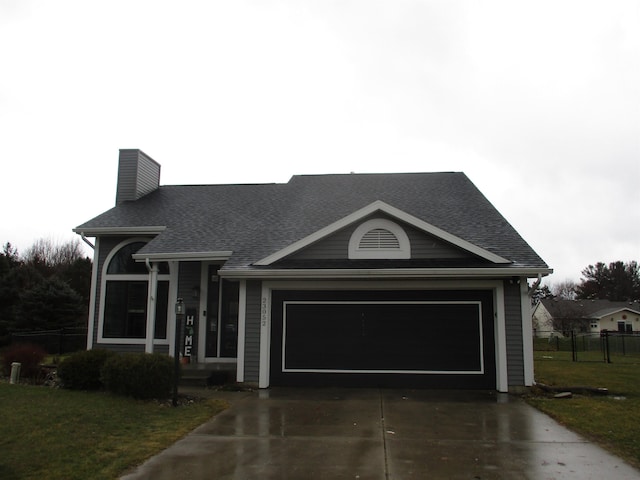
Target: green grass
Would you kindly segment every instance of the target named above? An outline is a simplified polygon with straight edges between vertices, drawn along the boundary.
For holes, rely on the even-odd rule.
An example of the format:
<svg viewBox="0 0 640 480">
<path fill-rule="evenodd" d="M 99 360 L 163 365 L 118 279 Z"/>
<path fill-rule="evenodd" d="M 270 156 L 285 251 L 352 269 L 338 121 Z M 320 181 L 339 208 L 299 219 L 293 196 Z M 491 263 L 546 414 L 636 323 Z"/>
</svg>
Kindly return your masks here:
<svg viewBox="0 0 640 480">
<path fill-rule="evenodd" d="M 228 406 L 225 402 L 213 400 L 201 401 L 175 408 L 158 402 L 144 402 L 102 393 L 81 392 L 34 386 L 0 384 L 0 407 L 2 411 L 0 426 L 0 476 L 3 480 L 16 479 L 112 479 L 170 445 L 200 424 Z"/>
<path fill-rule="evenodd" d="M 588 361 L 571 362 L 571 352 L 535 352 L 535 382 L 564 387 L 577 386 L 605 387 L 611 393 L 606 396 L 595 396 L 575 395 L 569 399 L 555 399 L 541 393 L 527 398 L 528 402 L 578 433 L 594 441 L 615 454 L 623 458 L 636 467 L 640 467 L 640 356 L 615 356 L 610 364 L 602 362 L 602 354 L 596 354 L 591 360 L 590 353 L 579 353 L 577 358 Z"/>
</svg>

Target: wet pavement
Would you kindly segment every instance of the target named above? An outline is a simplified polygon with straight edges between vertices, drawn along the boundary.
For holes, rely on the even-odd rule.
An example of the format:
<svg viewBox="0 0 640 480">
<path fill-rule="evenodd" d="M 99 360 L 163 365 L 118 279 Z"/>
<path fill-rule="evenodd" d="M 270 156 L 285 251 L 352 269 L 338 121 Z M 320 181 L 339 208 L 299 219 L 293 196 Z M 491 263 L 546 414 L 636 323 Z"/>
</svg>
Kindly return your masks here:
<svg viewBox="0 0 640 480">
<path fill-rule="evenodd" d="M 275 388 L 256 392 L 224 394 L 232 406 L 123 478 L 127 480 L 140 479 L 170 480 L 185 479 L 284 479 L 299 480 L 332 479 L 389 480 L 412 479 L 453 479 L 476 480 L 507 479 L 555 480 L 574 479 L 640 479 L 640 473 L 612 455 L 568 430 L 516 397 L 492 392 L 353 389 L 296 389 Z"/>
</svg>

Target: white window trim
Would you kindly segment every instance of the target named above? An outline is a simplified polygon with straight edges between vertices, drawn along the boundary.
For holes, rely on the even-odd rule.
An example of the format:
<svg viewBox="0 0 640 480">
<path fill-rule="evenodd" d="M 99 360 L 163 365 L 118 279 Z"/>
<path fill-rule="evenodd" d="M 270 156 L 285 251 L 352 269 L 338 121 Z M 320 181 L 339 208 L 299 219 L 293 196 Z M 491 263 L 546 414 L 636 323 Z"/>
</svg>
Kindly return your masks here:
<svg viewBox="0 0 640 480">
<path fill-rule="evenodd" d="M 97 344 L 117 344 L 146 345 L 147 338 L 128 338 L 104 337 L 104 316 L 106 304 L 106 287 L 107 281 L 146 281 L 151 285 L 150 274 L 140 274 L 136 275 L 126 274 L 107 274 L 107 270 L 110 263 L 113 258 L 122 248 L 131 243 L 142 242 L 148 243 L 150 238 L 137 237 L 125 240 L 121 242 L 112 249 L 107 256 L 102 266 L 100 294 L 100 304 L 98 326 Z M 171 318 L 168 314 L 167 323 L 167 338 L 163 339 L 153 339 L 153 345 L 169 345 L 172 336 L 169 331 L 171 323 Z M 169 295 L 171 299 L 171 275 L 164 274 L 156 276 L 158 281 L 168 281 L 170 289 Z M 147 295 L 152 295 L 150 288 Z M 149 318 L 147 318 L 147 326 L 149 323 Z M 149 302 L 149 298 L 147 298 L 147 305 Z"/>
<path fill-rule="evenodd" d="M 411 258 L 411 248 L 409 239 L 404 229 L 397 224 L 387 219 L 381 218 L 375 218 L 365 222 L 358 226 L 351 236 L 349 241 L 348 252 L 349 259 L 407 259 Z M 361 239 L 369 232 L 375 229 L 382 229 L 391 232 L 397 239 L 399 243 L 399 248 L 389 248 L 363 249 L 359 248 Z"/>
<path fill-rule="evenodd" d="M 283 302 L 282 327 L 281 362 L 280 366 L 283 373 L 340 373 L 363 374 L 388 374 L 435 375 L 485 375 L 484 354 L 484 342 L 482 307 L 482 302 L 474 300 L 447 300 L 443 301 L 433 300 L 401 300 L 397 301 L 353 300 L 346 301 L 326 300 L 292 300 Z M 479 347 L 478 361 L 479 365 L 478 369 L 460 370 L 416 370 L 410 369 L 406 370 L 398 369 L 394 370 L 384 369 L 368 369 L 308 368 L 287 368 L 286 363 L 287 329 L 287 305 L 403 305 L 443 305 L 447 306 L 458 305 L 471 305 L 477 307 L 477 322 L 479 333 L 478 343 Z"/>
</svg>

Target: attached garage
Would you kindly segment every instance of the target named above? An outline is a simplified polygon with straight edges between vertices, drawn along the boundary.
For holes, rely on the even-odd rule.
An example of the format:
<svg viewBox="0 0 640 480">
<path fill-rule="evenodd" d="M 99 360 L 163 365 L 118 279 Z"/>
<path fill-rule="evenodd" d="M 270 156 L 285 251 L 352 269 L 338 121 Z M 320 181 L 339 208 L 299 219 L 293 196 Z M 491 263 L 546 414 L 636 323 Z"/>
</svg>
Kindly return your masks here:
<svg viewBox="0 0 640 480">
<path fill-rule="evenodd" d="M 274 291 L 272 296 L 270 373 L 271 385 L 346 385 L 396 387 L 401 386 L 439 388 L 496 388 L 493 292 L 486 291 Z"/>
</svg>

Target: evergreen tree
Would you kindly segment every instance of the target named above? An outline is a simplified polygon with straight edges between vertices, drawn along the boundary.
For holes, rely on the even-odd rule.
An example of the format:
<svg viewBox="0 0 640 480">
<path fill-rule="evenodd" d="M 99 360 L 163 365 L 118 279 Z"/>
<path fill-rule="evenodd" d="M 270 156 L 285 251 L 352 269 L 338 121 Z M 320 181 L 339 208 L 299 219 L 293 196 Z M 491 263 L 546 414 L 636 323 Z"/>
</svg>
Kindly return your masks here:
<svg viewBox="0 0 640 480">
<path fill-rule="evenodd" d="M 18 252 L 9 242 L 5 244 L 0 255 L 0 345 L 7 342 L 12 332 L 30 330 L 52 330 L 67 326 L 79 326 L 85 324 L 89 301 L 92 263 L 90 258 L 84 256 L 78 240 L 56 246 L 51 240 L 39 240 L 21 257 Z"/>
<path fill-rule="evenodd" d="M 640 299 L 640 271 L 637 261 L 632 261 L 625 263 L 621 261 L 616 261 L 607 265 L 601 262 L 589 266 L 582 271 L 583 278 L 580 283 L 576 288 L 577 299 L 607 299 L 613 301 L 630 301 Z"/>
<path fill-rule="evenodd" d="M 44 330 L 59 329 L 65 327 L 76 327 L 82 325 L 85 320 L 85 307 L 82 297 L 58 277 L 51 277 L 40 282 L 20 296 L 20 301 L 16 311 L 15 329 L 19 331 Z"/>
<path fill-rule="evenodd" d="M 19 301 L 19 288 L 16 282 L 17 273 L 21 265 L 17 251 L 10 243 L 6 243 L 3 247 L 3 251 L 0 255 L 0 345 L 8 342 L 8 337 L 14 322 L 14 309 Z"/>
</svg>

